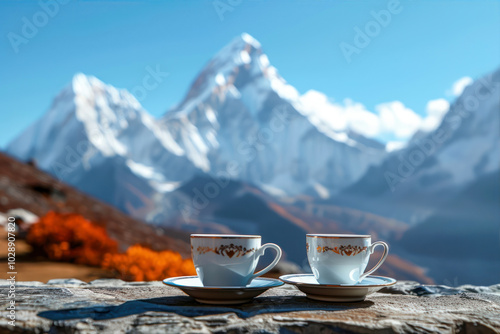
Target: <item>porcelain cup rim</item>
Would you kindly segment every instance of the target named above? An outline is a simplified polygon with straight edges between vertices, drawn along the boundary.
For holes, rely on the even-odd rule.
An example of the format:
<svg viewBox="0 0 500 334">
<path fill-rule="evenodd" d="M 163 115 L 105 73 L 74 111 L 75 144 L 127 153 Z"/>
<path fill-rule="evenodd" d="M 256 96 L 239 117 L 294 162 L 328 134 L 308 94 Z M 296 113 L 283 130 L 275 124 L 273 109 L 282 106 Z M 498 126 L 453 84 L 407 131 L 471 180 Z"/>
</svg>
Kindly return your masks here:
<svg viewBox="0 0 500 334">
<path fill-rule="evenodd" d="M 336 239 L 366 239 L 371 238 L 371 235 L 366 235 L 346 234 L 306 234 L 307 237 L 312 238 L 317 238 Z"/>
<path fill-rule="evenodd" d="M 252 235 L 232 234 L 191 234 L 190 237 L 192 239 L 200 238 L 203 239 L 260 239 L 263 238 L 259 235 Z"/>
</svg>

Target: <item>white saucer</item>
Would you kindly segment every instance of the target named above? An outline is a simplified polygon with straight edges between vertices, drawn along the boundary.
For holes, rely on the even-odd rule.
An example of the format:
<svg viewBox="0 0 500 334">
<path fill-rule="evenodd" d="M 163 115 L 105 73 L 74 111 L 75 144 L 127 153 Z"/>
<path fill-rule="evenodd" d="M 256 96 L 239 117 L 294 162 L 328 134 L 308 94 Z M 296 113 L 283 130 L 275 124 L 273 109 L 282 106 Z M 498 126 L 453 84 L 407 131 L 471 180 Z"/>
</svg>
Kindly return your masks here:
<svg viewBox="0 0 500 334">
<path fill-rule="evenodd" d="M 174 277 L 163 280 L 163 283 L 170 286 L 178 288 L 201 303 L 212 304 L 241 304 L 250 301 L 255 297 L 261 294 L 270 288 L 277 287 L 285 284 L 281 281 L 276 279 L 259 277 L 252 280 L 250 284 L 246 286 L 203 286 L 201 280 L 196 276 L 186 276 L 182 277 Z"/>
<path fill-rule="evenodd" d="M 308 298 L 324 301 L 335 302 L 346 302 L 363 301 L 367 295 L 371 294 L 387 286 L 393 285 L 397 282 L 395 279 L 381 276 L 368 276 L 358 283 L 354 285 L 345 284 L 339 285 L 319 284 L 313 274 L 294 274 L 290 275 L 284 275 L 280 277 L 283 282 L 297 286 L 298 289 L 306 294 Z"/>
</svg>

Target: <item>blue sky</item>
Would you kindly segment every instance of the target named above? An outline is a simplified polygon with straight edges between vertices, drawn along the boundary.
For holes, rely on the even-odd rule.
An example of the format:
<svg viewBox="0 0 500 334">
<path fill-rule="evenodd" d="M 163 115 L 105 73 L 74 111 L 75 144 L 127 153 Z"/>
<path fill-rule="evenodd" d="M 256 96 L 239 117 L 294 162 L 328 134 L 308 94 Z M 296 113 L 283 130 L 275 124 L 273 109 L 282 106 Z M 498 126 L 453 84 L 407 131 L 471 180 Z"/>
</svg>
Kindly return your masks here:
<svg viewBox="0 0 500 334">
<path fill-rule="evenodd" d="M 387 10 L 392 1 L 278 1 L 274 0 L 142 1 L 45 0 L 41 1 L 5 1 L 0 1 L 0 100 L 0 148 L 7 143 L 48 109 L 53 98 L 77 72 L 93 75 L 115 87 L 131 89 L 140 84 L 149 67 L 158 67 L 169 74 L 155 90 L 148 92 L 141 102 L 146 110 L 159 117 L 171 106 L 182 99 L 192 81 L 207 61 L 221 48 L 239 34 L 245 31 L 261 42 L 264 51 L 282 76 L 302 94 L 314 88 L 335 101 L 343 101 L 346 97 L 362 103 L 367 110 L 375 112 L 389 106 L 388 102 L 399 101 L 408 109 L 425 118 L 427 102 L 441 98 L 452 101 L 451 86 L 462 77 L 476 78 L 500 67 L 500 1 L 402 1 L 386 26 L 381 26 L 366 47 L 361 48 L 347 61 L 340 47 L 343 42 L 353 46 L 356 26 L 363 31 L 374 18 L 371 11 Z M 38 31 L 13 47 L 12 36 L 23 36 L 22 30 L 26 21 L 39 23 Z M 43 3 L 56 13 L 44 23 Z M 382 140 L 394 140 L 394 135 L 386 138 Z"/>
</svg>

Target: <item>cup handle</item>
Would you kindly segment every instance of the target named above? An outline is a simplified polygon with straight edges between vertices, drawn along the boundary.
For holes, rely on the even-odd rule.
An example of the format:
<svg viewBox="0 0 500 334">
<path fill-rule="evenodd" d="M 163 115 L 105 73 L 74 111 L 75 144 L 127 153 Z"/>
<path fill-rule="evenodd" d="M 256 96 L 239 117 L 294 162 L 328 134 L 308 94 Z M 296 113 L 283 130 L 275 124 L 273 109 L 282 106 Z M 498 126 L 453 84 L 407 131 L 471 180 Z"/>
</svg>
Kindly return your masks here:
<svg viewBox="0 0 500 334">
<path fill-rule="evenodd" d="M 275 250 L 277 254 L 276 255 L 275 259 L 265 268 L 256 273 L 253 274 L 250 279 L 249 282 L 255 278 L 264 274 L 271 270 L 279 261 L 280 260 L 282 255 L 282 251 L 280 247 L 277 245 L 273 243 L 268 243 L 263 245 L 258 249 L 256 256 L 257 255 L 258 257 L 262 256 L 267 248 L 271 248 Z"/>
<path fill-rule="evenodd" d="M 380 245 L 384 247 L 384 251 L 382 256 L 381 258 L 375 266 L 370 270 L 361 275 L 358 281 L 358 282 L 362 280 L 367 276 L 372 273 L 382 265 L 386 258 L 388 254 L 389 248 L 388 244 L 382 241 L 378 241 L 371 244 L 368 249 L 369 253 L 369 254 L 373 254 L 374 250 L 376 246 Z"/>
</svg>

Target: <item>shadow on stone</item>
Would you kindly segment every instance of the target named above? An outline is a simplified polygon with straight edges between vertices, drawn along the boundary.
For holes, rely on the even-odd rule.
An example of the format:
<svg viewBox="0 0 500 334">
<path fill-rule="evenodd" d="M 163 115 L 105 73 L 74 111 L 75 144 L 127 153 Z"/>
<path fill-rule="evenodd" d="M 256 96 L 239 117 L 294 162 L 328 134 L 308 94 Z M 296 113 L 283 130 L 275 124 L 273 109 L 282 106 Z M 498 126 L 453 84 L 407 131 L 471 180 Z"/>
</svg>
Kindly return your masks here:
<svg viewBox="0 0 500 334">
<path fill-rule="evenodd" d="M 174 297 L 165 297 L 146 299 L 132 300 L 116 306 L 96 306 L 81 308 L 65 309 L 39 312 L 38 316 L 54 321 L 61 320 L 90 318 L 94 320 L 106 320 L 140 314 L 151 311 L 175 313 L 182 316 L 190 317 L 194 317 L 228 313 L 234 313 L 241 318 L 248 318 L 259 314 L 268 313 L 277 313 L 301 311 L 315 311 L 319 310 L 332 311 L 340 311 L 354 309 L 371 307 L 374 303 L 369 301 L 350 303 L 330 303 L 313 301 L 302 296 L 278 297 L 260 297 L 256 298 L 251 302 L 239 305 L 233 305 L 225 306 L 201 304 L 186 296 L 178 296 Z"/>
</svg>

